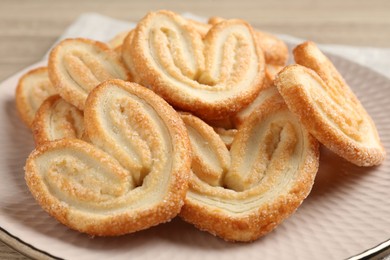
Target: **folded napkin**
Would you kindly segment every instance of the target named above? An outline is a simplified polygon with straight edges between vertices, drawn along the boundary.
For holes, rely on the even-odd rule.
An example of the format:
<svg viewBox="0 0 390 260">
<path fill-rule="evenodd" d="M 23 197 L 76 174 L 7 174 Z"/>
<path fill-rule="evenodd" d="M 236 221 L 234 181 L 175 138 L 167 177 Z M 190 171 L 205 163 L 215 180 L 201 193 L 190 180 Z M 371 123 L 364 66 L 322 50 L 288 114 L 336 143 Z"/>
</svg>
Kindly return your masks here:
<svg viewBox="0 0 390 260">
<path fill-rule="evenodd" d="M 117 34 L 135 27 L 135 23 L 115 19 L 95 13 L 84 13 L 77 20 L 70 25 L 60 37 L 58 41 L 67 38 L 83 37 L 105 42 L 110 40 Z M 370 68 L 383 75 L 390 78 L 390 48 L 357 47 L 353 46 L 329 44 L 320 44 L 319 47 L 323 50 L 329 53 L 335 54 Z M 305 40 L 288 35 L 276 34 L 281 39 L 292 44 L 296 44 L 304 41 Z M 193 19 L 205 22 L 207 19 L 203 17 L 196 16 L 190 13 L 184 13 L 183 16 Z"/>
</svg>

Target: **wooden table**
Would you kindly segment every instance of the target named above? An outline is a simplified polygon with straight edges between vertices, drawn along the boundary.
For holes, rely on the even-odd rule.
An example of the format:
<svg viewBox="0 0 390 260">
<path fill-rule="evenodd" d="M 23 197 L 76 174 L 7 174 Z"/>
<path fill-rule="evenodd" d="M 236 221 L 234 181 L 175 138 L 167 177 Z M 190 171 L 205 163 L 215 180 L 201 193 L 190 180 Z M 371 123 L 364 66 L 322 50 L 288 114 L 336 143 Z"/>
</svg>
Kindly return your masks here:
<svg viewBox="0 0 390 260">
<path fill-rule="evenodd" d="M 367 1 L 363 0 L 328 0 L 324 1 L 312 0 L 279 1 L 269 0 L 228 0 L 220 1 L 198 0 L 187 1 L 177 0 L 154 1 L 102 0 L 73 0 L 61 1 L 39 0 L 32 1 L 24 0 L 1 0 L 0 5 L 0 81 L 29 65 L 40 60 L 44 54 L 57 38 L 72 21 L 84 12 L 96 12 L 116 18 L 132 21 L 137 21 L 150 10 L 169 9 L 178 12 L 190 12 L 202 16 L 220 16 L 228 18 L 241 18 L 250 22 L 254 27 L 271 32 L 289 34 L 322 43 L 328 43 L 347 44 L 359 46 L 390 47 L 390 1 L 386 0 Z M 0 242 L 0 259 L 28 259 L 12 249 Z"/>
</svg>

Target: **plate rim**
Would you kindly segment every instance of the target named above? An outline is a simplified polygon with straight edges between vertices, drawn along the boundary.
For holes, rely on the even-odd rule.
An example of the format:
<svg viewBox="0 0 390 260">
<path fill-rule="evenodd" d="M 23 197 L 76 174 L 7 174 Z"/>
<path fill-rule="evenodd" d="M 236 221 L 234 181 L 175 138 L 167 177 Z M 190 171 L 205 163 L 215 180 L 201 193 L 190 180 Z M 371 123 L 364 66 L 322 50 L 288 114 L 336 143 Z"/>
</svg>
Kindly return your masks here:
<svg viewBox="0 0 390 260">
<path fill-rule="evenodd" d="M 2 242 L 9 247 L 25 256 L 29 257 L 33 259 L 64 260 L 66 259 L 62 258 L 53 255 L 45 251 L 34 246 L 9 232 L 1 226 L 0 227 L 0 241 Z"/>
</svg>

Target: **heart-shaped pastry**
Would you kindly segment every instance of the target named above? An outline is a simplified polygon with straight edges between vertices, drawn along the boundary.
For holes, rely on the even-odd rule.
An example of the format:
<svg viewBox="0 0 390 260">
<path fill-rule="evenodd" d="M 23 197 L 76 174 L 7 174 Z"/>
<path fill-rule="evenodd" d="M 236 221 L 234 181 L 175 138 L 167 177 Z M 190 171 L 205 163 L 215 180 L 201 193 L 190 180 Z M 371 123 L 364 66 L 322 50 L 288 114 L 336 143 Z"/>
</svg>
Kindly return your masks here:
<svg viewBox="0 0 390 260">
<path fill-rule="evenodd" d="M 51 81 L 58 92 L 66 101 L 84 111 L 84 104 L 89 92 L 100 83 L 106 80 L 113 79 L 117 79 L 130 80 L 130 75 L 117 54 L 104 43 L 87 39 L 79 38 L 75 39 L 66 39 L 62 41 L 51 51 L 48 64 L 49 76 Z"/>
<path fill-rule="evenodd" d="M 297 115 L 302 123 L 308 130 L 312 134 L 322 143 L 328 148 L 340 156 L 353 163 L 359 166 L 371 166 L 380 164 L 385 159 L 385 151 L 380 141 L 374 122 L 364 108 L 332 63 L 319 49 L 313 42 L 306 42 L 294 48 L 294 56 L 295 60 L 299 65 L 291 65 L 282 70 L 275 81 L 280 93 L 285 100 L 290 110 Z"/>
<path fill-rule="evenodd" d="M 76 138 L 81 139 L 84 132 L 84 120 L 82 111 L 67 102 L 58 95 L 53 95 L 44 101 L 36 113 L 32 126 L 34 140 L 37 147 L 45 142 L 66 138 Z"/>
<path fill-rule="evenodd" d="M 29 71 L 20 78 L 17 86 L 15 95 L 16 105 L 18 111 L 21 118 L 26 125 L 31 128 L 32 123 L 36 112 L 44 100 L 50 96 L 56 94 L 56 91 L 49 79 L 47 67 L 41 67 Z"/>
<path fill-rule="evenodd" d="M 191 160 L 191 148 L 185 127 L 177 112 L 162 99 L 151 91 L 137 84 L 118 80 L 109 80 L 93 89 L 86 102 L 84 116 L 86 134 L 92 144 L 76 139 L 63 139 L 45 143 L 34 150 L 28 158 L 25 169 L 25 178 L 30 191 L 41 206 L 59 221 L 73 229 L 93 235 L 104 236 L 124 234 L 144 229 L 170 220 L 180 212 L 187 189 Z"/>
<path fill-rule="evenodd" d="M 288 109 L 279 95 L 275 93 L 273 97 L 267 99 L 254 110 L 238 129 L 229 152 L 221 139 L 213 129 L 197 117 L 187 114 L 182 116 L 188 130 L 193 150 L 192 174 L 190 180 L 190 186 L 185 203 L 180 214 L 183 219 L 206 231 L 230 241 L 252 241 L 269 232 L 294 212 L 310 192 L 318 168 L 319 160 L 318 142 L 304 129 L 298 120 Z"/>
<path fill-rule="evenodd" d="M 210 119 L 222 118 L 228 115 L 233 114 L 250 103 L 260 91 L 264 78 L 264 56 L 255 39 L 252 28 L 242 20 L 229 20 L 213 25 L 203 38 L 196 28 L 184 18 L 172 12 L 167 11 L 151 12 L 140 21 L 134 31 L 134 36 L 126 38 L 122 47 L 122 58 L 131 71 L 135 72 L 140 79 L 140 83 L 152 89 L 175 107 L 185 111 L 190 111 L 203 118 Z"/>
</svg>

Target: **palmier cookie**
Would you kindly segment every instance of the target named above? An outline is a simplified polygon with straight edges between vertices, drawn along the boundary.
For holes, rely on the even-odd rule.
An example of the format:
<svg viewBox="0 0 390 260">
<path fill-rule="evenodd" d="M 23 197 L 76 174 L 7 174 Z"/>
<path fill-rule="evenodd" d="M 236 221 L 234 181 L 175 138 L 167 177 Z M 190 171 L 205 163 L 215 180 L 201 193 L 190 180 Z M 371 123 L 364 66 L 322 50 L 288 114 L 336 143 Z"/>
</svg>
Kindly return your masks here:
<svg viewBox="0 0 390 260">
<path fill-rule="evenodd" d="M 331 62 L 318 48 L 313 42 L 305 42 L 295 48 L 294 53 L 295 61 L 302 65 L 292 65 L 285 68 L 278 76 L 275 82 L 281 94 L 292 112 L 296 114 L 307 129 L 311 133 L 322 143 L 328 148 L 340 156 L 353 163 L 359 166 L 371 166 L 380 164 L 385 159 L 385 151 L 381 143 L 374 123 L 366 111 L 345 81 Z"/>
<path fill-rule="evenodd" d="M 288 48 L 285 42 L 281 40 L 274 35 L 273 34 L 257 30 L 255 30 L 255 35 L 258 40 L 258 43 L 260 47 L 264 52 L 265 59 L 266 63 L 274 65 L 283 66 L 287 63 L 288 57 Z M 220 17 L 210 17 L 208 24 L 214 25 L 221 22 L 227 20 Z"/>
<path fill-rule="evenodd" d="M 48 64 L 49 76 L 51 81 L 58 92 L 66 101 L 84 111 L 84 104 L 89 92 L 100 83 L 109 79 L 119 79 L 128 80 L 130 76 L 117 54 L 104 43 L 86 39 L 78 38 L 76 39 L 66 39 L 62 41 L 51 51 Z"/>
<path fill-rule="evenodd" d="M 65 138 L 82 138 L 84 131 L 84 120 L 82 111 L 67 102 L 58 95 L 53 95 L 44 101 L 37 112 L 32 125 L 34 141 L 37 147 L 47 141 L 52 141 Z"/>
<path fill-rule="evenodd" d="M 172 12 L 166 11 L 161 11 L 150 13 L 140 21 L 134 31 L 134 37 L 125 39 L 122 52 L 122 57 L 128 67 L 133 66 L 139 77 L 141 84 L 151 88 L 171 104 L 183 111 L 190 111 L 205 119 L 213 119 L 222 118 L 228 115 L 233 114 L 251 102 L 261 89 L 264 77 L 264 57 L 253 36 L 252 29 L 248 24 L 240 20 L 230 20 L 219 23 L 211 28 L 203 39 L 200 33 L 187 20 Z"/>
<path fill-rule="evenodd" d="M 30 128 L 34 118 L 35 114 L 39 107 L 46 98 L 56 93 L 56 91 L 49 79 L 47 67 L 40 67 L 29 71 L 21 77 L 18 83 L 15 94 L 16 106 L 19 114 L 24 123 Z"/>
<path fill-rule="evenodd" d="M 62 223 L 73 229 L 93 235 L 104 236 L 120 235 L 144 229 L 170 220 L 178 214 L 182 206 L 188 186 L 188 178 L 191 161 L 191 148 L 185 127 L 177 112 L 163 100 L 151 91 L 134 83 L 117 80 L 108 80 L 92 90 L 86 102 L 84 114 L 86 133 L 92 144 L 76 139 L 63 139 L 45 143 L 34 150 L 27 159 L 25 177 L 28 187 L 35 198 L 44 209 Z"/>
<path fill-rule="evenodd" d="M 190 186 L 185 203 L 180 214 L 183 219 L 193 224 L 200 229 L 230 241 L 252 241 L 269 232 L 294 212 L 310 192 L 318 168 L 319 160 L 318 142 L 302 127 L 298 120 L 287 108 L 283 101 L 279 102 L 266 102 L 251 114 L 238 130 L 229 152 L 214 130 L 198 118 L 190 115 L 184 115 L 183 119 L 188 129 L 193 150 L 192 174 L 190 180 Z"/>
</svg>

